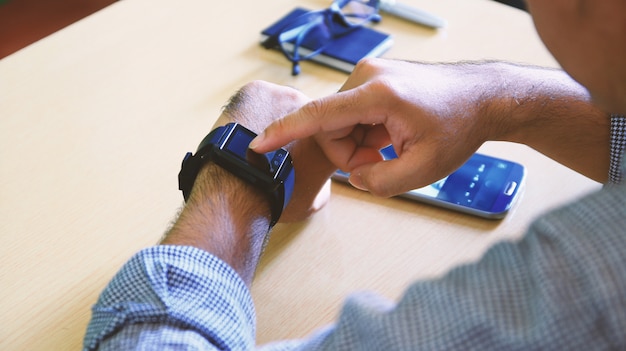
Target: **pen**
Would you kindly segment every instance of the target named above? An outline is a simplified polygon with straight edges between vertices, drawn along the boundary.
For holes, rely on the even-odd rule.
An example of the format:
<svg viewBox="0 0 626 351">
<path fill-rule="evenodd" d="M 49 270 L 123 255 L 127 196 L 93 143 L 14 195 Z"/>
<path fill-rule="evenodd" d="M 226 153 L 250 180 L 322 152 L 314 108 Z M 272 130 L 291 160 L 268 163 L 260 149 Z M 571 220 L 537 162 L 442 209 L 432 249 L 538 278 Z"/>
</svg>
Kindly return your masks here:
<svg viewBox="0 0 626 351">
<path fill-rule="evenodd" d="M 415 23 L 434 28 L 441 28 L 446 26 L 447 22 L 442 18 L 430 13 L 408 5 L 399 3 L 395 0 L 380 0 L 380 10 L 384 12 L 398 17 Z"/>
</svg>

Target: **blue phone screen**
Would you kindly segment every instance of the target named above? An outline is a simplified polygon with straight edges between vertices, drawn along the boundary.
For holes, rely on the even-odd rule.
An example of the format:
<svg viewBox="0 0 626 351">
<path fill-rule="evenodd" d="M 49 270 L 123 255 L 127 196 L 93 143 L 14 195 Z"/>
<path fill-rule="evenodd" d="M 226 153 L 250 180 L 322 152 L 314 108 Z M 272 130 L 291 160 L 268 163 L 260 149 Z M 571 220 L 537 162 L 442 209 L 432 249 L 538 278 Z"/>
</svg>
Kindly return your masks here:
<svg viewBox="0 0 626 351">
<path fill-rule="evenodd" d="M 505 210 L 510 202 L 504 202 L 503 198 L 510 198 L 517 189 L 519 181 L 515 182 L 510 179 L 512 172 L 522 166 L 512 162 L 480 154 L 474 154 L 465 164 L 447 177 L 425 187 L 410 191 L 451 203 L 472 208 L 483 211 Z M 392 147 L 388 146 L 380 151 L 386 160 L 398 157 Z"/>
<path fill-rule="evenodd" d="M 445 179 L 440 185 L 440 190 L 437 196 L 439 199 L 453 203 L 487 211 L 491 210 L 499 196 L 504 190 L 510 174 L 510 165 L 506 162 L 487 157 L 479 154 L 475 154 L 460 168 Z"/>
</svg>

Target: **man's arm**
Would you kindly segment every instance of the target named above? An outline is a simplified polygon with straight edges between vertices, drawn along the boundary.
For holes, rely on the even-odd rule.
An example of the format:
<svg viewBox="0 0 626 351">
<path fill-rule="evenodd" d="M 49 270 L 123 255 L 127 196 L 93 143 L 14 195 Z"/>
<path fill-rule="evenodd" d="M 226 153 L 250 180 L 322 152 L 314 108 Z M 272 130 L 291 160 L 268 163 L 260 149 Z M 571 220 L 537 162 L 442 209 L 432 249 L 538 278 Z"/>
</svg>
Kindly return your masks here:
<svg viewBox="0 0 626 351">
<path fill-rule="evenodd" d="M 346 300 L 336 326 L 331 330 L 309 341 L 314 347 L 301 349 L 330 350 L 601 350 L 625 349 L 626 345 L 626 277 L 626 242 L 624 209 L 626 205 L 626 187 L 622 185 L 606 188 L 538 219 L 520 242 L 503 242 L 492 247 L 478 262 L 456 268 L 440 279 L 420 281 L 409 287 L 397 304 L 368 293 L 354 294 Z"/>
<path fill-rule="evenodd" d="M 269 200 L 260 190 L 214 164 L 208 163 L 199 172 L 188 200 L 175 223 L 158 246 L 143 250 L 126 263 L 104 290 L 94 308 L 84 343 L 85 349 L 153 348 L 158 349 L 179 342 L 180 348 L 223 349 L 243 350 L 254 348 L 255 322 L 254 307 L 248 288 L 251 282 L 268 233 L 270 218 Z M 279 221 L 286 222 L 303 220 L 322 207 L 329 196 L 328 180 L 335 168 L 325 157 L 311 137 L 288 145 L 294 160 L 296 183 L 291 199 Z M 309 99 L 293 89 L 262 82 L 253 82 L 241 89 L 226 106 L 216 125 L 235 121 L 258 133 L 274 119 L 300 106 Z"/>
<path fill-rule="evenodd" d="M 500 93 L 483 107 L 489 119 L 484 125 L 494 124 L 493 132 L 487 140 L 497 140 L 510 141 L 527 145 L 562 164 L 590 178 L 602 183 L 607 183 L 610 158 L 610 137 L 611 125 L 610 114 L 595 107 L 587 90 L 572 79 L 563 70 L 510 65 L 499 65 L 495 69 L 502 78 L 499 83 Z"/>
<path fill-rule="evenodd" d="M 561 70 L 524 66 L 499 62 L 464 62 L 452 64 L 429 64 L 379 59 L 368 59 L 360 62 L 339 93 L 312 101 L 269 126 L 251 145 L 256 151 L 263 152 L 276 148 L 292 140 L 314 135 L 328 157 L 340 168 L 351 173 L 351 184 L 380 196 L 390 196 L 427 185 L 444 177 L 459 167 L 487 140 L 503 140 L 526 144 L 573 169 L 600 182 L 606 182 L 609 163 L 609 115 L 593 106 L 586 90 Z M 382 163 L 376 149 L 391 143 L 399 156 L 396 160 Z"/>
<path fill-rule="evenodd" d="M 208 163 L 199 172 L 188 200 L 177 220 L 159 246 L 143 250 L 130 260 L 114 278 L 101 295 L 93 311 L 92 319 L 85 340 L 85 348 L 90 349 L 149 348 L 160 349 L 173 342 L 184 340 L 185 348 L 201 345 L 203 349 L 251 349 L 255 342 L 255 317 L 253 304 L 247 288 L 251 284 L 268 230 L 270 218 L 269 201 L 261 191 L 213 163 Z"/>
<path fill-rule="evenodd" d="M 238 178 L 217 165 L 209 163 L 200 171 L 197 177 L 189 199 L 178 219 L 162 241 L 161 245 L 177 245 L 192 246 L 208 252 L 223 260 L 238 273 L 247 285 L 251 284 L 268 230 L 270 218 L 269 201 L 265 195 L 260 190 Z"/>
<path fill-rule="evenodd" d="M 221 259 L 235 269 L 249 286 L 268 234 L 267 230 L 270 216 L 269 201 L 261 191 L 218 166 L 210 164 L 201 170 L 194 184 L 190 198 L 171 230 L 165 236 L 161 243 L 165 245 L 188 245 L 203 249 Z M 296 181 L 292 199 L 281 216 L 280 222 L 291 222 L 304 220 L 325 205 L 329 195 L 329 178 L 335 168 L 325 156 L 313 138 L 306 138 L 286 146 L 292 155 L 296 174 Z M 274 120 L 306 103 L 309 99 L 301 93 L 293 89 L 255 80 L 233 94 L 214 126 L 219 126 L 231 122 L 237 122 L 256 132 L 260 132 Z"/>
</svg>

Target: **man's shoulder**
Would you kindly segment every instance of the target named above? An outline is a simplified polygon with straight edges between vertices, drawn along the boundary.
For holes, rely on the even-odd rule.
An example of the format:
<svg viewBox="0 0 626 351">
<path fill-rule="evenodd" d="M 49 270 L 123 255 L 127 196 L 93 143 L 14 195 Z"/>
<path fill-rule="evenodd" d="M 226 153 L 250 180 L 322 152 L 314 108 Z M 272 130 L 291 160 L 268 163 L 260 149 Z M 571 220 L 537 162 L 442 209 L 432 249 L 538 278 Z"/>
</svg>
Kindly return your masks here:
<svg viewBox="0 0 626 351">
<path fill-rule="evenodd" d="M 626 184 L 608 185 L 599 190 L 578 198 L 566 205 L 556 209 L 539 218 L 538 221 L 560 223 L 558 227 L 563 229 L 568 228 L 574 231 L 588 231 L 594 233 L 608 231 L 617 231 L 626 233 Z"/>
</svg>

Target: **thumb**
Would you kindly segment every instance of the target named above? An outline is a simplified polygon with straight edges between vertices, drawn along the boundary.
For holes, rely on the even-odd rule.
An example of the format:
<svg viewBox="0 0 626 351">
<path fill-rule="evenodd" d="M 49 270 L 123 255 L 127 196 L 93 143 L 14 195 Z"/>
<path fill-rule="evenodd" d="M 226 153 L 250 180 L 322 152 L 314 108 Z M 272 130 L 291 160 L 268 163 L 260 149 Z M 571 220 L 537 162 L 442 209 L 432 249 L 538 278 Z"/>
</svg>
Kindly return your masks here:
<svg viewBox="0 0 626 351">
<path fill-rule="evenodd" d="M 381 197 L 389 197 L 400 194 L 405 191 L 401 186 L 404 182 L 393 175 L 394 173 L 389 171 L 395 167 L 391 163 L 398 163 L 397 159 L 365 164 L 354 168 L 351 172 L 349 180 L 350 184 L 361 190 L 368 191 L 374 195 Z"/>
</svg>

